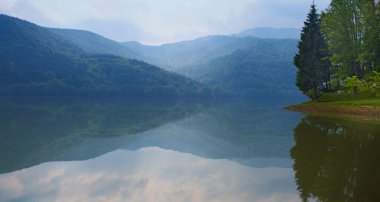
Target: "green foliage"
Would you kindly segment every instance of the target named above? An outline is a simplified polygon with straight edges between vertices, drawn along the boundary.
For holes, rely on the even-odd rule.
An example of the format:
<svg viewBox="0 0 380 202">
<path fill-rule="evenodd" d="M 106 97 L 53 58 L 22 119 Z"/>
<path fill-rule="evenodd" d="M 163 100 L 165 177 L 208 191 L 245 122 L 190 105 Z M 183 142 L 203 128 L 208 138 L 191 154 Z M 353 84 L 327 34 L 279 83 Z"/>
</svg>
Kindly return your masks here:
<svg viewBox="0 0 380 202">
<path fill-rule="evenodd" d="M 368 76 L 366 80 L 360 80 L 355 76 L 351 77 L 347 77 L 344 82 L 344 87 L 347 89 L 349 94 L 354 93 L 355 95 L 359 93 L 368 93 L 372 94 L 377 97 L 380 97 L 380 72 L 378 72 L 374 71 L 372 75 Z"/>
<path fill-rule="evenodd" d="M 327 46 L 324 35 L 320 32 L 320 17 L 316 9 L 314 3 L 311 8 L 301 34 L 301 39 L 298 45 L 299 51 L 294 58 L 294 63 L 298 69 L 297 76 L 296 84 L 301 91 L 305 94 L 310 97 L 314 100 L 319 97 L 321 91 L 328 91 L 330 88 L 328 84 L 330 80 L 331 76 L 331 66 L 330 62 L 326 58 L 328 57 Z"/>
<path fill-rule="evenodd" d="M 373 74 L 368 77 L 368 86 L 370 90 L 370 92 L 375 94 L 378 97 L 380 97 L 380 72 L 378 72 L 374 71 Z"/>
<path fill-rule="evenodd" d="M 343 93 L 337 94 L 339 93 L 324 93 L 318 100 L 318 104 L 329 105 L 343 106 L 350 105 L 357 105 L 372 106 L 380 106 L 380 101 L 378 98 L 374 98 L 373 94 L 369 93 L 360 93 L 356 95 L 342 92 Z"/>
<path fill-rule="evenodd" d="M 332 0 L 330 6 L 322 16 L 322 28 L 327 37 L 331 57 L 330 58 L 333 64 L 335 77 L 343 79 L 347 77 L 356 76 L 360 79 L 364 78 L 365 75 L 376 69 L 379 65 L 380 30 L 379 26 L 380 16 L 379 12 L 375 11 L 379 9 L 379 4 L 375 4 L 375 0 L 364 1 L 360 0 Z"/>
<path fill-rule="evenodd" d="M 296 67 L 303 66 L 300 70 L 297 76 L 297 86 L 306 94 L 310 94 L 310 89 L 315 89 L 313 95 L 317 94 L 318 90 L 329 92 L 344 90 L 349 94 L 355 95 L 364 93 L 378 96 L 377 74 L 372 71 L 379 71 L 380 61 L 380 4 L 374 0 L 367 1 L 357 0 L 332 0 L 328 9 L 322 13 L 320 21 L 317 14 L 313 10 L 309 13 L 308 20 L 305 24 L 306 27 L 313 26 L 313 17 L 317 22 L 311 30 L 319 30 L 319 22 L 324 36 L 322 41 L 327 40 L 327 45 L 323 49 L 328 50 L 318 61 L 327 61 L 319 66 L 301 63 L 308 60 L 313 61 L 312 55 L 306 55 L 303 60 L 301 56 L 297 55 L 295 59 Z M 323 79 L 323 85 L 327 87 L 326 90 L 321 89 L 317 81 L 321 80 L 323 74 L 317 72 L 322 69 L 328 70 L 321 72 L 326 72 L 328 76 Z M 305 42 L 306 46 L 313 47 L 314 51 L 317 47 L 308 42 Z M 304 54 L 302 43 L 299 45 L 300 53 Z M 301 36 L 301 41 L 307 39 L 307 33 L 306 36 Z M 308 28 L 304 28 L 303 33 L 306 32 Z M 305 67 L 309 65 L 309 69 Z M 332 66 L 329 63 L 331 60 Z M 326 42 L 320 43 L 325 44 Z"/>
<path fill-rule="evenodd" d="M 368 91 L 368 87 L 366 83 L 358 79 L 357 76 L 352 76 L 354 77 L 350 77 L 346 78 L 344 82 L 345 82 L 344 86 L 349 89 L 349 93 L 354 93 L 355 95 L 359 92 L 363 92 Z"/>
</svg>

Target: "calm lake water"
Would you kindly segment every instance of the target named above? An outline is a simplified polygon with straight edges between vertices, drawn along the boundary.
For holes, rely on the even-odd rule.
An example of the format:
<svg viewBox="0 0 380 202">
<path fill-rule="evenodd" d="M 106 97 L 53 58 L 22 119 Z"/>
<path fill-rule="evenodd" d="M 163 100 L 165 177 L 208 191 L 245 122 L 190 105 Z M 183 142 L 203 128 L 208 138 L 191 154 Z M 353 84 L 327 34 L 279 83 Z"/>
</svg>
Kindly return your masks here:
<svg viewBox="0 0 380 202">
<path fill-rule="evenodd" d="M 180 202 L 185 201 L 206 202 L 300 201 L 380 201 L 380 125 L 327 117 L 310 116 L 282 110 L 282 106 L 296 103 L 300 100 L 275 99 L 271 101 L 259 100 L 168 100 L 71 99 L 0 98 L 0 201 L 83 201 Z"/>
</svg>

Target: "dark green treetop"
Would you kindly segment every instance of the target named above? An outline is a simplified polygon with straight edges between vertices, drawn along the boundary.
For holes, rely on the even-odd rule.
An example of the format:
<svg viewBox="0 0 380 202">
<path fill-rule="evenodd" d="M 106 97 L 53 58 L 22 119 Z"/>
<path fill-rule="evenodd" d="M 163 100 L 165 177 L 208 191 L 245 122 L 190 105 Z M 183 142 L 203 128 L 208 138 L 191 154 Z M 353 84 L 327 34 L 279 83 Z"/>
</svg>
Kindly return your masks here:
<svg viewBox="0 0 380 202">
<path fill-rule="evenodd" d="M 298 46 L 298 52 L 294 58 L 294 65 L 298 68 L 296 85 L 303 93 L 307 95 L 313 99 L 317 98 L 320 91 L 329 91 L 329 83 L 331 75 L 331 65 L 328 59 L 328 52 L 326 40 L 323 34 L 320 29 L 320 16 L 317 12 L 315 4 L 312 4 L 311 8 L 303 27 L 300 40 Z"/>
</svg>

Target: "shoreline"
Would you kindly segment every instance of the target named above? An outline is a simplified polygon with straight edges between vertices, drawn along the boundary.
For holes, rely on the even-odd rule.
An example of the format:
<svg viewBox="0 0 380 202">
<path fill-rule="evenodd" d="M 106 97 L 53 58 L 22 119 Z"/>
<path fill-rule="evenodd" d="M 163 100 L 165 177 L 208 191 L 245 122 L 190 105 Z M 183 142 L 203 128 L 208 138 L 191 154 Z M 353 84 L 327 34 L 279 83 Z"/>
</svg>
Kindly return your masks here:
<svg viewBox="0 0 380 202">
<path fill-rule="evenodd" d="M 345 116 L 343 117 L 353 118 L 370 121 L 380 121 L 380 107 L 376 106 L 364 105 L 345 105 L 338 102 L 308 102 L 306 103 L 284 107 L 282 108 L 291 111 L 302 112 L 307 114 L 318 115 Z"/>
</svg>

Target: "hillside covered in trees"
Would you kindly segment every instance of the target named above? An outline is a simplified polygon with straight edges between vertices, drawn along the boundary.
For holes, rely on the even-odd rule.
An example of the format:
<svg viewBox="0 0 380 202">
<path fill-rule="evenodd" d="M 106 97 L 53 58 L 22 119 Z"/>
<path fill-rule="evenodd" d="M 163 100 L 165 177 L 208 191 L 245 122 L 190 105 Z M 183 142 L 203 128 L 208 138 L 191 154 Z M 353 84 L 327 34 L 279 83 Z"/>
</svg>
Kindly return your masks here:
<svg viewBox="0 0 380 202">
<path fill-rule="evenodd" d="M 196 80 L 214 87 L 228 91 L 233 94 L 249 97 L 253 97 L 258 95 L 263 96 L 276 96 L 280 95 L 285 96 L 293 95 L 298 95 L 294 82 L 296 72 L 293 66 L 291 59 L 296 50 L 296 40 L 290 39 L 275 40 L 271 39 L 266 40 L 249 37 L 243 40 L 250 46 L 245 49 L 239 49 L 225 56 L 218 57 L 200 65 L 195 65 L 183 69 L 184 74 Z"/>
<path fill-rule="evenodd" d="M 296 71 L 292 63 L 292 58 L 296 51 L 296 45 L 297 41 L 295 35 L 300 30 L 294 29 L 285 29 L 259 28 L 244 31 L 238 34 L 230 36 L 220 35 L 203 37 L 192 40 L 154 46 L 143 45 L 137 42 L 130 42 L 120 43 L 101 37 L 94 33 L 78 30 L 69 30 L 51 29 L 56 33 L 70 41 L 90 53 L 103 53 L 139 59 L 173 72 L 179 73 L 206 85 L 212 88 L 216 88 L 227 93 L 231 96 L 239 96 L 248 97 L 273 95 L 274 96 L 289 96 L 300 95 L 294 84 L 295 75 Z"/>
<path fill-rule="evenodd" d="M 296 51 L 297 39 L 266 39 L 254 37 L 247 32 L 245 35 L 221 36 L 210 36 L 199 38 L 194 40 L 156 46 L 146 46 L 136 43 L 124 43 L 125 46 L 141 54 L 145 61 L 179 73 L 212 87 L 226 91 L 236 96 L 250 97 L 259 96 L 298 96 L 297 88 L 294 85 L 296 71 L 292 63 L 292 58 Z M 287 32 L 280 29 L 275 33 L 268 33 L 268 37 L 273 36 L 282 31 Z"/>
<path fill-rule="evenodd" d="M 211 92 L 201 84 L 178 74 L 169 72 L 144 62 L 110 55 L 96 55 L 90 54 L 68 40 L 54 33 L 50 30 L 19 19 L 0 14 L 0 95 L 45 96 L 131 96 L 135 97 L 158 96 L 176 97 L 181 96 L 210 96 Z"/>
</svg>

